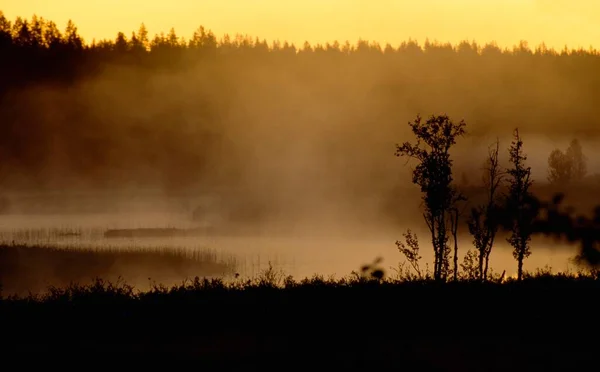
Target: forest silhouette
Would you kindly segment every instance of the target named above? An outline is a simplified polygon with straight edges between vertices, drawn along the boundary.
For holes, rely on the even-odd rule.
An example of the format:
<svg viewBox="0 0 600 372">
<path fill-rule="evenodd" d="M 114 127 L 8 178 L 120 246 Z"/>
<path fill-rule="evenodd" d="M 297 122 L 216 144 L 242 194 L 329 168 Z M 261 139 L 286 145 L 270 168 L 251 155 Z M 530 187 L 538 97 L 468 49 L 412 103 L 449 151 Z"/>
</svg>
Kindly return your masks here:
<svg viewBox="0 0 600 372">
<path fill-rule="evenodd" d="M 14 340 L 9 347 L 53 354 L 64 348 L 101 360 L 107 339 L 119 340 L 112 353 L 135 358 L 144 351 L 236 367 L 259 366 L 285 358 L 308 364 L 325 358 L 332 367 L 358 368 L 390 366 L 431 370 L 534 370 L 538 368 L 573 368 L 593 361 L 591 351 L 597 344 L 583 338 L 598 331 L 597 322 L 585 323 L 584 332 L 554 340 L 556 330 L 578 331 L 582 313 L 590 311 L 599 285 L 600 210 L 584 214 L 600 201 L 596 192 L 599 178 L 592 165 L 586 166 L 578 137 L 593 143 L 600 133 L 596 112 L 600 51 L 532 49 L 524 42 L 510 50 L 466 41 L 457 45 L 408 41 L 396 47 L 364 41 L 300 46 L 237 35 L 220 38 L 201 26 L 189 39 L 179 36 L 174 29 L 151 37 L 144 25 L 131 34 L 119 33 L 114 40 L 84 41 L 71 20 L 62 31 L 55 23 L 37 16 L 10 21 L 0 11 L 0 183 L 3 194 L 63 192 L 58 203 L 69 204 L 69 196 L 83 190 L 159 189 L 169 196 L 219 192 L 227 203 L 238 205 L 237 221 L 256 221 L 266 214 L 275 219 L 291 213 L 324 214 L 324 201 L 351 205 L 333 214 L 340 218 L 350 209 L 358 220 L 376 224 L 375 215 L 399 229 L 422 216 L 430 229 L 434 255 L 432 273 L 420 265 L 419 241 L 409 228 L 396 244 L 413 271 L 399 272 L 400 279 L 391 279 L 377 261 L 338 281 L 318 276 L 296 281 L 271 267 L 253 280 L 199 279 L 169 288 L 159 285 L 146 292 L 99 279 L 92 284 L 49 288 L 48 294 L 0 298 L 4 337 Z M 25 286 L 23 272 L 53 273 L 18 260 L 53 260 L 66 277 L 68 264 L 80 279 L 88 267 L 103 273 L 123 259 L 117 251 L 87 253 L 13 245 L 1 246 L 3 276 Z M 522 262 L 529 256 L 531 236 L 542 234 L 579 243 L 578 263 L 588 266 L 575 273 L 526 272 Z M 144 274 L 167 260 L 186 273 L 204 265 L 214 271 L 235 269 L 210 257 L 203 263 L 191 263 L 185 255 L 154 256 L 152 252 L 130 253 L 125 263 L 146 260 Z M 513 246 L 518 274 L 517 281 L 487 269 L 493 245 L 502 240 Z M 151 234 L 155 229 L 114 229 L 105 235 Z M 552 142 L 551 149 L 530 147 L 529 139 L 543 138 Z M 440 113 L 425 120 L 398 125 L 418 113 Z M 458 234 L 471 235 L 475 251 L 458 244 Z M 403 169 L 393 153 L 397 141 L 396 154 L 419 162 Z M 576 209 L 562 208 L 563 192 L 571 196 Z M 1 209 L 8 214 L 16 209 L 8 197 Z M 566 151 L 555 149 L 554 143 L 570 144 Z M 367 210 L 375 195 L 378 211 Z M 44 279 L 32 274 L 31 281 L 40 286 Z M 52 339 L 57 333 L 66 336 L 62 342 Z"/>
<path fill-rule="evenodd" d="M 409 40 L 396 47 L 364 41 L 299 46 L 284 42 L 269 43 L 245 35 L 218 37 L 202 27 L 185 39 L 173 30 L 152 36 L 143 25 L 133 33 L 118 33 L 114 40 L 83 41 L 72 21 L 62 30 L 53 22 L 36 16 L 9 20 L 0 15 L 0 45 L 2 77 L 0 88 L 0 117 L 2 121 L 0 180 L 6 196 L 12 191 L 35 192 L 63 190 L 62 203 L 67 206 L 69 193 L 102 189 L 158 189 L 169 195 L 218 190 L 234 203 L 246 205 L 245 210 L 257 210 L 266 205 L 288 205 L 284 211 L 273 207 L 269 214 L 291 214 L 337 198 L 358 206 L 352 213 L 358 215 L 372 199 L 380 200 L 389 218 L 408 202 L 396 196 L 411 192 L 407 177 L 388 156 L 396 140 L 409 136 L 408 128 L 397 124 L 418 113 L 445 113 L 469 122 L 469 139 L 456 149 L 456 174 L 475 174 L 481 166 L 471 153 L 477 148 L 483 157 L 491 137 L 509 138 L 516 126 L 526 138 L 542 138 L 560 143 L 565 135 L 595 141 L 598 131 L 595 121 L 596 64 L 600 56 L 597 50 L 554 50 L 539 46 L 532 51 L 525 42 L 509 50 L 490 43 L 482 45 L 467 41 L 456 45 L 426 42 L 423 46 Z M 298 192 L 316 197 L 315 203 L 295 202 Z M 546 167 L 543 153 L 534 169 Z"/>
<path fill-rule="evenodd" d="M 523 133 L 544 133 L 550 136 L 596 136 L 595 116 L 596 66 L 600 54 L 594 50 L 552 50 L 541 46 L 531 51 L 525 42 L 508 51 L 491 44 L 482 45 L 466 42 L 456 45 L 427 42 L 422 46 L 411 40 L 394 47 L 367 42 L 297 46 L 283 42 L 269 43 L 241 35 L 219 38 L 202 27 L 186 40 L 174 31 L 152 37 L 143 25 L 131 34 L 119 33 L 114 40 L 84 42 L 71 21 L 62 32 L 55 23 L 35 16 L 30 20 L 18 18 L 12 22 L 0 15 L 0 44 L 2 71 L 1 97 L 3 176 L 21 174 L 37 185 L 78 181 L 93 185 L 103 182 L 130 182 L 159 181 L 175 188 L 193 184 L 203 178 L 218 180 L 216 169 L 232 169 L 225 177 L 232 177 L 253 160 L 248 154 L 256 140 L 306 138 L 310 135 L 327 138 L 318 150 L 322 162 L 354 162 L 353 153 L 362 155 L 356 171 L 385 173 L 376 155 L 389 153 L 381 144 L 384 139 L 408 134 L 397 122 L 416 113 L 442 112 L 466 118 L 472 135 L 510 135 L 511 129 L 518 126 Z M 368 157 L 357 146 L 374 153 Z"/>
</svg>

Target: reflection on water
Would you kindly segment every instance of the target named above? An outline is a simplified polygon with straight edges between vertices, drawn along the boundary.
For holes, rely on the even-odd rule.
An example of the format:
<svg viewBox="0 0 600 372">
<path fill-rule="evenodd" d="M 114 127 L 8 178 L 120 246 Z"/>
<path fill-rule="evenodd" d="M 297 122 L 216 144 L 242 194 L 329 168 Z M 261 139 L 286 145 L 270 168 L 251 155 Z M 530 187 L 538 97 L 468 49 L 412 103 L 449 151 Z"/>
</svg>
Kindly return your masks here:
<svg viewBox="0 0 600 372">
<path fill-rule="evenodd" d="M 402 228 L 396 233 L 385 232 L 360 235 L 355 232 L 351 235 L 303 232 L 300 228 L 293 234 L 263 232 L 263 234 L 227 236 L 223 234 L 183 237 L 141 238 L 106 238 L 103 233 L 108 229 L 120 228 L 163 227 L 192 228 L 191 223 L 181 216 L 160 214 L 154 215 L 148 213 L 139 216 L 107 215 L 61 216 L 1 216 L 0 221 L 0 240 L 4 243 L 52 244 L 62 246 L 100 248 L 104 247 L 143 248 L 147 247 L 176 248 L 208 248 L 215 251 L 218 259 L 226 259 L 234 256 L 238 264 L 238 272 L 243 276 L 254 276 L 271 265 L 297 278 L 309 277 L 315 274 L 343 276 L 378 257 L 382 257 L 384 268 L 396 267 L 399 261 L 403 259 L 397 251 L 394 241 L 402 236 Z M 525 261 L 525 270 L 531 270 L 548 265 L 557 271 L 575 268 L 568 260 L 576 253 L 576 247 L 559 247 L 547 240 L 534 239 L 532 243 L 532 256 Z M 500 239 L 490 258 L 492 268 L 497 272 L 507 271 L 509 275 L 516 271 L 516 265 L 510 248 L 504 239 Z M 432 262 L 432 252 L 425 238 L 429 235 L 423 231 L 419 234 L 424 263 Z M 472 247 L 470 236 L 464 236 L 460 241 L 460 249 L 463 254 Z"/>
</svg>

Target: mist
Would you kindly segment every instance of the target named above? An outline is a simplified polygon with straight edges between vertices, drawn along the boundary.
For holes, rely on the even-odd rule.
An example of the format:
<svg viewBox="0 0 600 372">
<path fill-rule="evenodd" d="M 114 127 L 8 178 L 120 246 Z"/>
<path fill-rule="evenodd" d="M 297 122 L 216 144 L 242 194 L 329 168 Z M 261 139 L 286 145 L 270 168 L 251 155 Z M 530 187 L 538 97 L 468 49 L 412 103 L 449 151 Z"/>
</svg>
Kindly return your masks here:
<svg viewBox="0 0 600 372">
<path fill-rule="evenodd" d="M 536 185 L 546 184 L 548 154 L 555 148 L 565 148 L 573 137 L 581 141 L 592 176 L 600 167 L 594 156 L 599 132 L 595 109 L 597 52 L 577 50 L 558 52 L 540 46 L 532 50 L 524 43 L 511 50 L 501 50 L 492 43 L 481 45 L 465 42 L 458 45 L 406 42 L 399 46 L 382 46 L 367 42 L 296 47 L 286 43 L 269 44 L 242 36 L 218 39 L 204 29 L 185 44 L 175 33 L 143 41 L 141 29 L 131 40 L 121 33 L 115 41 L 104 41 L 72 50 L 61 65 L 52 53 L 44 54 L 33 64 L 31 50 L 23 49 L 0 61 L 2 70 L 11 71 L 1 88 L 0 115 L 3 134 L 0 138 L 0 170 L 4 214 L 14 220 L 19 215 L 47 215 L 55 226 L 70 215 L 94 217 L 97 225 L 112 227 L 132 226 L 145 227 L 216 225 L 221 236 L 285 236 L 303 240 L 314 236 L 334 238 L 340 247 L 358 239 L 383 239 L 390 248 L 364 249 L 365 257 L 384 252 L 396 260 L 393 243 L 406 228 L 423 229 L 418 188 L 411 183 L 411 164 L 394 156 L 395 144 L 414 140 L 407 124 L 415 116 L 447 113 L 454 121 L 466 120 L 468 134 L 457 145 L 453 153 L 455 178 L 474 186 L 481 184 L 481 169 L 488 146 L 499 137 L 504 162 L 514 127 L 520 129 Z M 578 195 L 591 210 L 590 195 Z"/>
</svg>

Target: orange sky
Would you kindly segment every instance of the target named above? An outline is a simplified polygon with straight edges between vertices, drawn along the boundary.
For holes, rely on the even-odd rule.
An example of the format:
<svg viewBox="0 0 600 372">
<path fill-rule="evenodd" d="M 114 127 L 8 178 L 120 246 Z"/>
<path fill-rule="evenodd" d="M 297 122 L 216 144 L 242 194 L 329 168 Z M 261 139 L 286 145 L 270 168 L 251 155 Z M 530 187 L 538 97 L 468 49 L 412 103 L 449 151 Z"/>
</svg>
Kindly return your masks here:
<svg viewBox="0 0 600 372">
<path fill-rule="evenodd" d="M 600 49 L 600 1 L 596 0 L 50 0 L 3 0 L 0 8 L 11 21 L 17 16 L 29 17 L 35 13 L 56 22 L 63 28 L 69 18 L 74 20 L 86 41 L 93 39 L 114 38 L 119 30 L 129 34 L 144 22 L 152 34 L 174 27 L 180 36 L 190 37 L 199 24 L 209 28 L 218 35 L 241 33 L 262 38 L 286 40 L 301 44 L 306 40 L 314 44 L 336 40 L 353 42 L 361 38 L 396 45 L 410 37 L 421 41 L 427 38 L 456 43 L 466 39 L 481 42 L 495 41 L 502 46 L 512 46 L 525 39 L 534 47 L 543 41 L 549 46 L 561 49 L 565 46 L 587 48 L 591 45 Z"/>
</svg>

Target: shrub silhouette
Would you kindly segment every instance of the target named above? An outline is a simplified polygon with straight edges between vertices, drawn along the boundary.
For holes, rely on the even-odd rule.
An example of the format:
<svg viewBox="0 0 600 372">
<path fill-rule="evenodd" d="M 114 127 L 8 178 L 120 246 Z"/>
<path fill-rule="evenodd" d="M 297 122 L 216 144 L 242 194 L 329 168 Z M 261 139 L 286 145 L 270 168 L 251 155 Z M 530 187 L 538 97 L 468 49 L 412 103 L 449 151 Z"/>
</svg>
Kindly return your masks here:
<svg viewBox="0 0 600 372">
<path fill-rule="evenodd" d="M 420 254 L 420 248 L 417 234 L 408 229 L 403 235 L 405 242 L 400 241 L 396 241 L 396 245 L 399 251 L 405 258 L 416 274 L 418 279 L 423 279 L 425 274 L 421 270 L 419 263 L 422 258 Z"/>
</svg>

